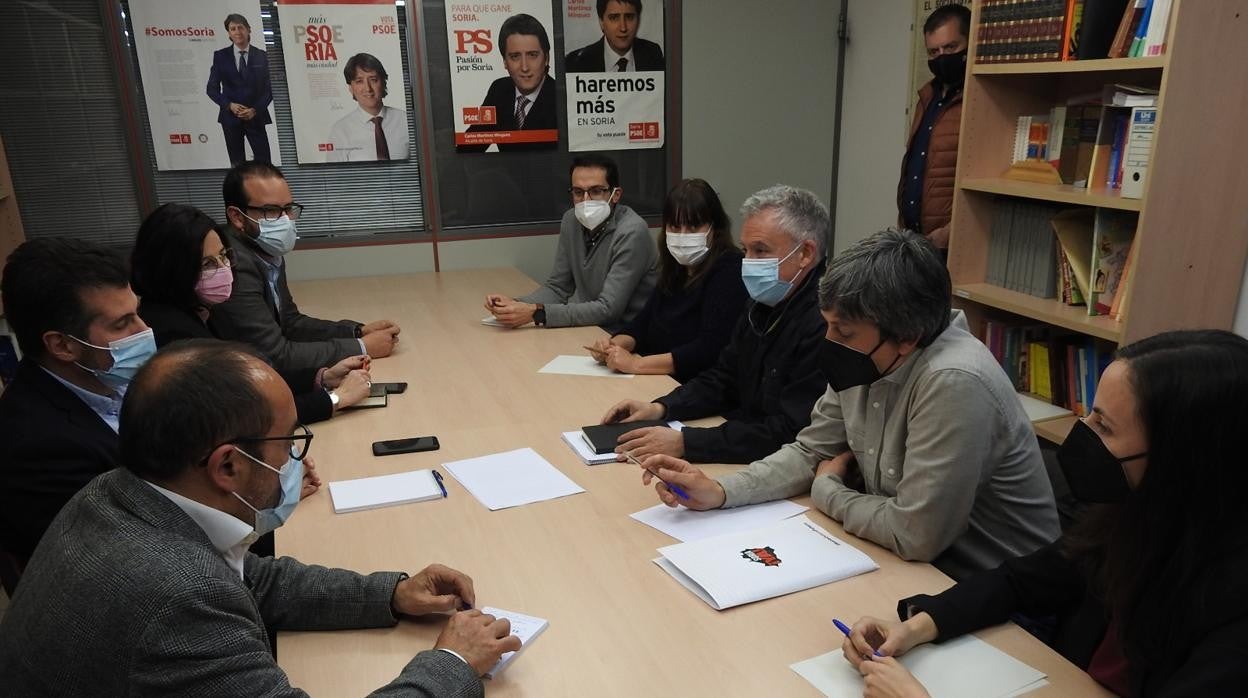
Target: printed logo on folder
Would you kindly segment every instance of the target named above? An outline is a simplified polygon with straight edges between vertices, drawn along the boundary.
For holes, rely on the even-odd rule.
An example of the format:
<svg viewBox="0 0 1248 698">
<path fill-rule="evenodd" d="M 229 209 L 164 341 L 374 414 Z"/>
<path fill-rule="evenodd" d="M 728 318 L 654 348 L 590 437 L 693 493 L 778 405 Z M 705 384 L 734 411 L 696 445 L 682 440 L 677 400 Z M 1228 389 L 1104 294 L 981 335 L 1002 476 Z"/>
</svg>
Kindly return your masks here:
<svg viewBox="0 0 1248 698">
<path fill-rule="evenodd" d="M 774 549 L 770 546 L 761 548 L 752 548 L 741 551 L 741 557 L 748 560 L 759 563 L 768 567 L 778 567 L 782 562 L 775 553 Z"/>
</svg>

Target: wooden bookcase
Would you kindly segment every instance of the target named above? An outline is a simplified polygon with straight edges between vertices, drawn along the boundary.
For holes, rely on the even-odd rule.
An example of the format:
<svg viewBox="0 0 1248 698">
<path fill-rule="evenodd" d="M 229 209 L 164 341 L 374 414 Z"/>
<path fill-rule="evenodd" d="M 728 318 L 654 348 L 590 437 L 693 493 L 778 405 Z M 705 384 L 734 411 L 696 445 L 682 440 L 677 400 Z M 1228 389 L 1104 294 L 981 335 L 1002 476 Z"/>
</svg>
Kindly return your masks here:
<svg viewBox="0 0 1248 698">
<path fill-rule="evenodd" d="M 964 99 L 948 262 L 957 306 L 966 311 L 973 330 L 982 337 L 983 321 L 995 318 L 1050 325 L 1122 345 L 1166 330 L 1185 328 L 1232 328 L 1248 251 L 1248 141 L 1243 132 L 1248 117 L 1248 63 L 1239 47 L 1248 32 L 1248 0 L 1175 0 L 1166 53 L 1159 57 L 1078 61 L 975 65 L 976 46 L 973 29 Z M 991 285 L 985 280 L 993 211 L 1000 196 L 1140 212 L 1126 315 L 1120 322 L 1105 316 L 1087 316 L 1085 307 L 1068 305 Z M 1091 93 L 1112 82 L 1159 88 L 1157 129 L 1144 195 L 1141 199 L 1122 198 L 1116 191 L 1014 181 L 1001 176 L 1008 169 L 1017 116 L 1045 112 L 1072 96 Z M 1037 430 L 1050 441 L 1063 439 L 1074 418 L 1064 418 Z"/>
<path fill-rule="evenodd" d="M 13 193 L 13 187 L 7 163 L 7 158 L 2 140 L 0 140 L 0 276 L 5 261 L 10 253 L 25 240 L 24 232 L 16 199 Z M 0 310 L 0 317 L 4 316 L 2 310 Z"/>
</svg>

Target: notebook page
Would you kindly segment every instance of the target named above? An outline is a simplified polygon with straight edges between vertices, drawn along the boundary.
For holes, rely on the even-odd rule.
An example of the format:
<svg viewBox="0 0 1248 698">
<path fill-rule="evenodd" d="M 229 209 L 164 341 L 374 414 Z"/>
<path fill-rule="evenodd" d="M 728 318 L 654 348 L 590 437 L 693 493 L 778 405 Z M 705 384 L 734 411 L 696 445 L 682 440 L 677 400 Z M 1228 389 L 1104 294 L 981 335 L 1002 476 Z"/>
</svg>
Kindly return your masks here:
<svg viewBox="0 0 1248 698">
<path fill-rule="evenodd" d="M 481 608 L 482 612 L 498 618 L 505 618 L 511 623 L 511 634 L 517 636 L 521 641 L 522 645 L 520 650 L 505 653 L 495 665 L 485 674 L 485 678 L 493 678 L 497 676 L 541 633 L 549 626 L 548 620 L 519 613 L 486 606 Z"/>
<path fill-rule="evenodd" d="M 429 468 L 415 471 L 342 481 L 330 482 L 329 487 L 335 513 L 346 513 L 387 506 L 441 498 L 443 493 Z"/>
<path fill-rule="evenodd" d="M 447 471 L 491 511 L 580 493 L 585 491 L 531 448 L 521 449 L 443 464 Z"/>
</svg>

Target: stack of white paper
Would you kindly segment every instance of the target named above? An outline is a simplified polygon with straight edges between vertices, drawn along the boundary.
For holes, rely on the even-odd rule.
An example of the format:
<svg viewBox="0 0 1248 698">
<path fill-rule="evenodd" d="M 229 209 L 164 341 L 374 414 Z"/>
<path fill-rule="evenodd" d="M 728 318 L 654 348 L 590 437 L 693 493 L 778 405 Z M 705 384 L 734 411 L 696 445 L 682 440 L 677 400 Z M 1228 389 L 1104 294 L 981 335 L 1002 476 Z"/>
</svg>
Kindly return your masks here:
<svg viewBox="0 0 1248 698">
<path fill-rule="evenodd" d="M 547 620 L 515 612 L 508 611 L 487 606 L 480 609 L 483 613 L 508 620 L 511 626 L 510 630 L 511 634 L 519 637 L 522 643 L 521 649 L 503 654 L 499 661 L 485 674 L 485 678 L 495 678 L 541 633 L 550 625 Z"/>
<path fill-rule="evenodd" d="M 492 315 L 481 319 L 481 324 L 484 325 L 495 327 L 505 328 L 506 326 L 496 318 Z"/>
<path fill-rule="evenodd" d="M 798 516 L 769 527 L 719 536 L 660 548 L 661 557 L 653 560 L 683 585 L 715 609 L 719 610 L 812 588 L 874 570 L 879 568 L 870 557 L 831 535 L 804 516 Z"/>
<path fill-rule="evenodd" d="M 442 490 L 430 469 L 328 483 L 335 513 L 345 513 L 393 505 L 424 501 L 443 497 Z"/>
<path fill-rule="evenodd" d="M 591 376 L 617 378 L 633 378 L 633 374 L 622 374 L 596 362 L 592 357 L 573 355 L 558 355 L 538 371 L 540 373 Z"/>
<path fill-rule="evenodd" d="M 787 519 L 807 511 L 809 508 L 784 499 L 771 502 L 736 508 L 704 511 L 693 511 L 682 506 L 675 508 L 660 504 L 645 510 L 631 514 L 631 518 L 650 526 L 672 537 L 685 542 L 732 533 L 751 530 Z"/>
<path fill-rule="evenodd" d="M 938 645 L 920 645 L 897 659 L 920 681 L 933 698 L 1004 698 L 1034 691 L 1047 683 L 1045 674 L 1019 661 L 973 636 L 966 636 Z M 862 675 L 845 659 L 841 649 L 794 664 L 789 667 L 827 696 L 861 696 L 864 688 Z"/>
<path fill-rule="evenodd" d="M 484 505 L 492 511 L 584 492 L 582 488 L 529 447 L 512 451 L 442 464 L 446 470 Z"/>
</svg>

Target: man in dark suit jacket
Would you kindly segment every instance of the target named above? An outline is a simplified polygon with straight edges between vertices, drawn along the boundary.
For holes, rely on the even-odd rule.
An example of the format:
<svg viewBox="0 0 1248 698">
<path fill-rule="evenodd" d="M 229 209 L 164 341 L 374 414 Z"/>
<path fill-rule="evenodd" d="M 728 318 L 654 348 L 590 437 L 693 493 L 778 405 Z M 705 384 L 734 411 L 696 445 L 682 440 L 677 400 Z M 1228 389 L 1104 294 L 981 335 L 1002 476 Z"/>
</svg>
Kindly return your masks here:
<svg viewBox="0 0 1248 698">
<path fill-rule="evenodd" d="M 557 115 L 558 85 L 549 72 L 550 43 L 546 30 L 537 19 L 527 14 L 518 14 L 507 18 L 500 30 L 498 44 L 509 76 L 493 81 L 482 103 L 482 107 L 493 107 L 496 115 L 496 124 L 476 124 L 467 129 L 467 133 L 488 132 L 511 132 L 525 130 L 554 130 L 558 128 Z M 536 142 L 501 142 L 497 144 L 500 151 L 517 150 L 549 149 L 557 146 L 557 133 L 548 139 Z M 488 148 L 488 144 L 457 145 L 458 152 L 483 152 Z"/>
<path fill-rule="evenodd" d="M 22 244 L 10 256 L 4 270 L 2 289 L 4 312 L 24 355 L 15 377 L 0 397 L 0 547 L 24 563 L 64 504 L 95 476 L 116 467 L 118 461 L 117 426 L 126 385 L 118 383 L 120 372 L 137 361 L 114 362 L 107 345 L 148 330 L 137 314 L 138 299 L 130 289 L 125 261 L 107 248 L 79 240 L 39 238 Z M 156 348 L 148 336 L 150 352 Z"/>
<path fill-rule="evenodd" d="M 571 52 L 565 57 L 565 71 L 570 73 L 577 72 L 623 72 L 665 70 L 665 61 L 662 49 L 657 43 L 636 37 L 642 11 L 642 0 L 597 0 L 597 12 L 603 37 L 591 44 Z"/>
<path fill-rule="evenodd" d="M 245 551 L 252 537 L 280 525 L 300 496 L 297 484 L 312 436 L 299 433 L 292 394 L 275 372 L 243 346 L 211 340 L 190 340 L 162 351 L 135 378 L 122 415 L 120 446 L 124 466 L 96 478 L 67 505 L 35 552 L 0 627 L 0 671 L 7 695 L 300 696 L 272 655 L 265 630 L 323 630 L 394 626 L 402 615 L 453 613 L 433 649 L 417 653 L 392 682 L 373 694 L 389 696 L 483 696 L 480 676 L 506 652 L 521 649 L 507 622 L 474 610 L 455 612 L 477 601 L 470 577 L 437 564 L 410 577 L 399 572 L 358 573 L 302 564 L 291 558 L 260 558 Z"/>
<path fill-rule="evenodd" d="M 350 320 L 329 321 L 301 314 L 288 288 L 283 256 L 293 248 L 295 237 L 294 225 L 302 206 L 292 201 L 290 189 L 280 170 L 269 163 L 247 162 L 235 166 L 226 176 L 222 189 L 230 225 L 227 236 L 235 255 L 231 298 L 211 308 L 209 323 L 216 337 L 248 343 L 269 359 L 278 372 L 290 374 L 330 366 L 343 359 L 364 353 L 376 359 L 391 354 L 401 328 L 389 319 L 364 324 Z"/>
<path fill-rule="evenodd" d="M 270 162 L 271 156 L 266 126 L 272 122 L 268 110 L 272 100 L 267 52 L 250 45 L 250 27 L 247 19 L 241 14 L 229 14 L 224 22 L 225 28 L 232 42 L 232 46 L 215 51 L 206 90 L 209 97 L 220 106 L 218 121 L 221 124 L 231 164 L 235 164 L 246 160 L 243 138 L 250 144 L 255 161 Z"/>
</svg>

